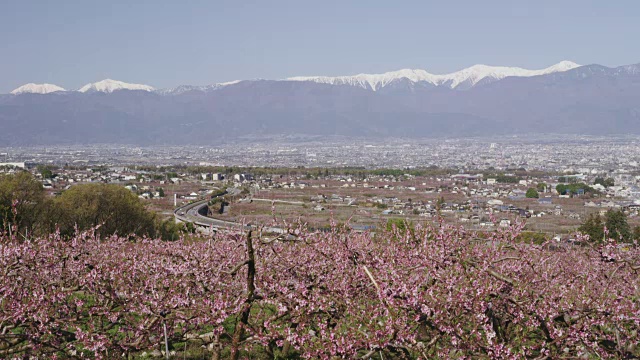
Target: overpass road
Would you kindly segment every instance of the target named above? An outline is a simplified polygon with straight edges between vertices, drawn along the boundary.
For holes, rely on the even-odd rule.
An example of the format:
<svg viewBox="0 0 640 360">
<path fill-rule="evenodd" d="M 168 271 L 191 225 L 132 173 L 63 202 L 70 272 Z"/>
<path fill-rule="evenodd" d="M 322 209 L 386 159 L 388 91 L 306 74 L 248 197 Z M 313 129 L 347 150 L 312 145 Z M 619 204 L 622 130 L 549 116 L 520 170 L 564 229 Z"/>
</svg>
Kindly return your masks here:
<svg viewBox="0 0 640 360">
<path fill-rule="evenodd" d="M 196 201 L 179 207 L 174 210 L 174 217 L 181 222 L 190 222 L 195 225 L 209 229 L 212 228 L 216 230 L 219 228 L 230 229 L 243 229 L 247 230 L 252 229 L 256 229 L 256 227 L 251 225 L 245 225 L 235 222 L 217 219 L 209 216 L 207 216 L 207 204 L 211 199 L 203 199 L 205 200 Z M 236 188 L 230 188 L 223 194 L 221 194 L 212 198 L 223 196 L 228 194 L 232 195 L 236 195 L 240 193 L 240 190 Z M 275 227 L 262 228 L 263 231 L 277 233 L 283 233 L 286 231 L 281 228 Z"/>
<path fill-rule="evenodd" d="M 190 222 L 197 226 L 208 229 L 212 228 L 216 230 L 220 228 L 227 229 L 232 229 L 257 230 L 258 228 L 252 225 L 246 225 L 239 223 L 230 221 L 222 220 L 207 216 L 208 211 L 207 206 L 210 199 L 206 199 L 197 201 L 179 207 L 174 210 L 174 217 L 181 222 Z M 287 230 L 277 227 L 263 227 L 262 231 L 273 233 L 284 234 Z M 229 188 L 225 193 L 212 197 L 211 199 L 229 194 L 234 195 L 240 194 L 240 190 L 236 188 Z M 360 228 L 355 226 L 351 226 L 352 230 L 361 232 L 371 230 L 375 228 Z M 258 199 L 262 201 L 267 201 L 267 199 Z"/>
</svg>

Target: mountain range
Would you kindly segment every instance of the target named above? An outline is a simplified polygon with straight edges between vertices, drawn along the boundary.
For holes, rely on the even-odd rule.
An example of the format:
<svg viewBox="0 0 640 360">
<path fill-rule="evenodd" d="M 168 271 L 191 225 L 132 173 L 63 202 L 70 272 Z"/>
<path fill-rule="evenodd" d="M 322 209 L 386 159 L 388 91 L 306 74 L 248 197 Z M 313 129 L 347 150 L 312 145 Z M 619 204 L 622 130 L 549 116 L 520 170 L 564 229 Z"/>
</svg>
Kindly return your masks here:
<svg viewBox="0 0 640 360">
<path fill-rule="evenodd" d="M 565 71 L 581 66 L 571 61 L 564 61 L 541 70 L 530 70 L 514 67 L 475 65 L 457 72 L 441 75 L 435 75 L 419 69 L 406 69 L 380 74 L 361 74 L 350 76 L 339 76 L 335 77 L 321 76 L 300 76 L 283 79 L 283 81 L 305 81 L 335 85 L 346 85 L 355 86 L 375 91 L 383 88 L 398 80 L 407 80 L 415 83 L 419 82 L 437 86 L 446 86 L 450 88 L 467 89 L 481 82 L 485 83 L 500 80 L 506 77 L 528 77 Z M 142 90 L 167 95 L 182 93 L 188 91 L 206 91 L 215 90 L 227 85 L 232 85 L 241 81 L 234 81 L 203 86 L 182 85 L 171 89 L 156 89 L 150 85 L 134 84 L 110 79 L 106 79 L 98 82 L 87 84 L 75 91 L 82 92 L 104 92 L 109 93 L 119 90 Z M 30 83 L 13 90 L 11 94 L 35 93 L 42 94 L 67 91 L 60 86 L 49 84 L 36 84 Z"/>
<path fill-rule="evenodd" d="M 278 80 L 247 80 L 201 86 L 184 85 L 171 89 L 155 89 L 149 85 L 133 84 L 108 79 L 85 85 L 74 92 L 52 84 L 26 84 L 0 97 L 0 145 L 116 143 L 141 144 L 210 144 L 240 137 L 303 134 L 310 135 L 446 137 L 539 133 L 602 134 L 640 134 L 640 64 L 611 68 L 595 64 L 582 66 L 568 60 L 541 70 L 478 65 L 450 74 L 435 75 L 423 70 L 408 69 L 379 74 L 329 77 L 317 76 L 296 77 Z"/>
</svg>

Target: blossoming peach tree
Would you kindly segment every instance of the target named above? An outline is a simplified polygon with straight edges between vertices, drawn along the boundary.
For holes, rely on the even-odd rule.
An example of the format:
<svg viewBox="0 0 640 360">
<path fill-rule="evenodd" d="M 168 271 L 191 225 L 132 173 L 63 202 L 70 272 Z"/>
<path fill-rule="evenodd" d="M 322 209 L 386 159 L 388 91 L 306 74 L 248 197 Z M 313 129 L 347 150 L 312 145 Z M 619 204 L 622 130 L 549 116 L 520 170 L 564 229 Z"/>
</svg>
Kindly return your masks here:
<svg viewBox="0 0 640 360">
<path fill-rule="evenodd" d="M 448 358 L 637 358 L 640 321 L 640 251 L 633 245 L 622 247 L 612 240 L 596 247 L 522 244 L 514 240 L 523 225 L 519 225 L 480 236 L 461 228 L 416 225 L 415 229 L 358 233 L 335 227 L 330 232 L 311 232 L 302 227 L 290 228 L 288 235 L 261 236 L 258 232 L 222 232 L 208 238 L 192 238 L 171 242 L 115 236 L 100 240 L 95 229 L 64 239 L 58 234 L 40 238 L 26 238 L 9 231 L 0 234 L 0 357 L 92 358 L 135 357 L 145 351 L 196 348 L 212 358 L 403 358 L 407 359 Z"/>
</svg>

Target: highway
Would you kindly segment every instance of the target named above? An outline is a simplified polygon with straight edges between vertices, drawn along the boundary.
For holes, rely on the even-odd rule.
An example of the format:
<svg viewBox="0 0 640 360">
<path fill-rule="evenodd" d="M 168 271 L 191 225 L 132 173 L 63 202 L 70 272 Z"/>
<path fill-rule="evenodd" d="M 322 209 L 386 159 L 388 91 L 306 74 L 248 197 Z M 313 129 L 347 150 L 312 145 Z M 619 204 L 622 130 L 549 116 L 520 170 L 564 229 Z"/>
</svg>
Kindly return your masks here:
<svg viewBox="0 0 640 360">
<path fill-rule="evenodd" d="M 206 208 L 208 203 L 212 199 L 206 199 L 187 204 L 177 208 L 174 211 L 174 217 L 181 222 L 190 222 L 195 225 L 209 229 L 212 228 L 216 230 L 220 228 L 231 229 L 243 229 L 247 230 L 252 229 L 256 229 L 256 227 L 249 225 L 243 225 L 236 222 L 221 220 L 206 216 L 207 212 Z M 282 228 L 274 227 L 261 228 L 263 231 L 277 233 L 282 233 L 286 232 Z M 227 194 L 236 195 L 240 192 L 238 188 L 230 188 L 227 193 L 216 196 L 223 196 Z"/>
<path fill-rule="evenodd" d="M 218 228 L 231 229 L 243 229 L 248 230 L 252 229 L 256 230 L 257 228 L 251 225 L 245 225 L 235 222 L 217 219 L 207 216 L 206 206 L 210 199 L 205 199 L 184 205 L 174 210 L 174 217 L 181 222 L 190 222 L 198 226 L 208 229 L 213 228 L 215 232 Z M 283 234 L 287 232 L 283 229 L 278 227 L 263 227 L 262 231 L 266 232 Z M 211 199 L 229 194 L 230 195 L 238 195 L 241 191 L 236 188 L 229 188 L 227 192 L 212 198 Z M 350 225 L 352 230 L 359 232 L 372 230 L 376 227 L 361 227 Z M 274 201 L 266 199 L 252 199 L 260 201 Z M 295 203 L 293 202 L 279 201 L 282 203 Z"/>
</svg>

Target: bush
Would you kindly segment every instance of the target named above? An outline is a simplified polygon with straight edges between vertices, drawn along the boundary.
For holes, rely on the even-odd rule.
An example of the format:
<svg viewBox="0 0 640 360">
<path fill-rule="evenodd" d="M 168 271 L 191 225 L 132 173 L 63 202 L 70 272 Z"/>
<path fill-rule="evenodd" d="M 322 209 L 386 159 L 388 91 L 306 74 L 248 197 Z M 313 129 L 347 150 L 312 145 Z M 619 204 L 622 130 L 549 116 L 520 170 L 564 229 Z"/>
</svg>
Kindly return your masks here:
<svg viewBox="0 0 640 360">
<path fill-rule="evenodd" d="M 24 171 L 9 175 L 0 175 L 0 230 L 5 230 L 14 225 L 17 231 L 31 233 L 35 231 L 41 233 L 49 230 L 44 223 L 47 217 L 46 213 L 49 209 L 49 203 L 45 197 L 44 190 L 41 183 L 28 172 Z"/>
<path fill-rule="evenodd" d="M 517 184 L 521 179 L 517 177 L 513 176 L 499 175 L 497 176 L 496 177 L 496 182 L 501 183 L 506 183 Z"/>
<path fill-rule="evenodd" d="M 610 187 L 615 185 L 615 182 L 613 178 L 608 178 L 598 177 L 594 180 L 594 184 L 599 184 L 605 187 Z"/>
<path fill-rule="evenodd" d="M 76 231 L 76 227 L 81 231 L 100 226 L 98 230 L 102 237 L 110 236 L 116 233 L 123 235 L 135 234 L 141 236 L 155 236 L 155 215 L 146 210 L 139 198 L 128 190 L 118 185 L 104 184 L 84 184 L 73 187 L 54 200 L 53 208 L 50 220 L 54 226 L 58 226 L 63 235 L 71 235 Z"/>
<path fill-rule="evenodd" d="M 544 234 L 544 233 L 528 231 L 523 231 L 514 239 L 518 242 L 519 242 L 527 244 L 531 244 L 540 245 L 547 241 L 548 240 L 547 235 Z"/>
<path fill-rule="evenodd" d="M 176 222 L 174 218 L 170 218 L 163 221 L 158 221 L 156 225 L 156 229 L 157 234 L 162 240 L 171 241 L 175 241 L 181 238 L 185 234 L 190 233 L 189 229 L 185 225 L 185 224 L 180 222 Z"/>
<path fill-rule="evenodd" d="M 402 233 L 406 232 L 408 230 L 413 230 L 415 226 L 412 222 L 402 218 L 392 218 L 387 220 L 386 225 L 385 227 L 388 232 L 392 231 L 394 227 L 399 231 Z"/>
<path fill-rule="evenodd" d="M 526 198 L 539 198 L 539 195 L 538 191 L 534 188 L 529 188 L 525 194 Z"/>
<path fill-rule="evenodd" d="M 586 218 L 584 223 L 578 228 L 578 231 L 589 236 L 590 241 L 600 243 L 609 238 L 613 239 L 617 241 L 629 242 L 633 241 L 634 236 L 628 223 L 626 215 L 622 210 L 608 210 L 605 215 L 604 222 L 599 214 L 591 214 Z M 605 228 L 607 229 L 607 233 L 605 235 Z"/>
<path fill-rule="evenodd" d="M 597 191 L 591 187 L 583 183 L 573 183 L 568 185 L 564 184 L 559 184 L 556 186 L 556 190 L 559 194 L 564 195 L 574 195 L 579 193 L 580 191 L 584 193 L 597 193 Z"/>
</svg>

